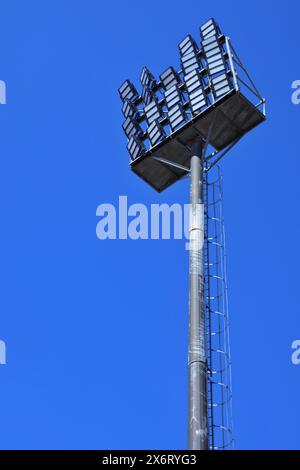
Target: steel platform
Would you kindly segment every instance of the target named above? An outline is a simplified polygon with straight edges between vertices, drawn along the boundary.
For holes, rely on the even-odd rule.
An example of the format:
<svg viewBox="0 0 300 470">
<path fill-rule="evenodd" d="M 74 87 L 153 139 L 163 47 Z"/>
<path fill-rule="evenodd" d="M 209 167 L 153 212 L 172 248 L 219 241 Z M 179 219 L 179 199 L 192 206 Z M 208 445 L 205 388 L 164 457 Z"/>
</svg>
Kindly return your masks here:
<svg viewBox="0 0 300 470">
<path fill-rule="evenodd" d="M 254 105 L 239 91 L 234 89 L 214 104 L 200 113 L 157 145 L 149 150 L 144 154 L 132 161 L 130 165 L 133 172 L 154 188 L 156 191 L 161 192 L 181 178 L 186 174 L 185 169 L 169 165 L 153 158 L 156 157 L 172 162 L 177 165 L 189 168 L 191 155 L 189 147 L 197 138 L 201 137 L 206 141 L 209 135 L 209 144 L 213 146 L 217 151 L 221 151 L 230 145 L 261 123 L 266 119 L 265 115 Z"/>
</svg>

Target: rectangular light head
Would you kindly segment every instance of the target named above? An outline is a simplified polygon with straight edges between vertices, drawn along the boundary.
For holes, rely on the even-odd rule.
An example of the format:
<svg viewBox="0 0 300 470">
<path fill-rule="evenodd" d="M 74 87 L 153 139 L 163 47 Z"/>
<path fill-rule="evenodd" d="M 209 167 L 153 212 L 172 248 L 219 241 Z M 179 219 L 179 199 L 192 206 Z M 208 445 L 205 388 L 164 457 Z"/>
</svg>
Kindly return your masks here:
<svg viewBox="0 0 300 470">
<path fill-rule="evenodd" d="M 192 51 L 187 54 L 181 57 L 181 65 L 185 75 L 189 73 L 194 70 L 199 69 L 199 61 L 197 55 L 198 54 L 194 51 Z"/>
<path fill-rule="evenodd" d="M 180 55 L 183 56 L 190 53 L 191 52 L 197 52 L 197 46 L 195 40 L 193 39 L 191 35 L 187 35 L 181 42 L 179 45 Z"/>
<path fill-rule="evenodd" d="M 143 143 L 137 137 L 133 136 L 132 136 L 129 141 L 127 145 L 127 148 L 132 160 L 134 160 L 139 156 L 145 152 L 145 147 Z"/>
<path fill-rule="evenodd" d="M 205 57 L 207 65 L 209 75 L 213 75 L 215 74 L 226 70 L 226 66 L 223 53 L 221 48 L 217 48 L 213 50 L 213 54 L 205 54 Z"/>
<path fill-rule="evenodd" d="M 133 117 L 137 112 L 137 110 L 135 106 L 128 100 L 125 100 L 122 107 L 122 111 L 125 118 L 129 117 Z"/>
<path fill-rule="evenodd" d="M 153 121 L 149 126 L 147 131 L 148 133 L 149 139 L 152 147 L 154 146 L 166 136 L 166 134 L 163 127 L 162 127 L 158 121 Z"/>
<path fill-rule="evenodd" d="M 128 139 L 129 139 L 134 135 L 138 135 L 141 133 L 141 129 L 139 125 L 130 117 L 127 117 L 125 121 L 122 126 L 125 133 Z"/>
<path fill-rule="evenodd" d="M 203 42 L 203 46 L 204 54 L 207 64 L 209 75 L 213 75 L 222 71 L 225 71 L 226 67 L 223 52 L 221 45 L 216 37 L 211 37 Z"/>
<path fill-rule="evenodd" d="M 160 79 L 162 83 L 165 90 L 166 90 L 179 83 L 180 81 L 178 74 L 177 74 L 173 68 L 174 67 L 169 67 L 167 70 L 160 75 Z"/>
<path fill-rule="evenodd" d="M 160 118 L 162 114 L 160 107 L 156 99 L 153 99 L 147 106 L 146 105 L 144 109 L 147 121 L 149 125 L 154 121 Z"/>
<path fill-rule="evenodd" d="M 211 50 L 220 45 L 220 44 L 219 40 L 217 36 L 210 36 L 210 37 L 202 41 L 202 46 L 205 53 L 206 53 Z"/>
<path fill-rule="evenodd" d="M 151 72 L 146 68 L 148 67 L 144 67 L 142 70 L 141 76 L 140 79 L 143 86 L 149 88 L 149 89 L 156 85 L 156 81 L 154 77 Z"/>
<path fill-rule="evenodd" d="M 212 57 L 208 58 L 207 59 L 207 66 L 209 75 L 211 75 L 211 76 L 226 70 L 226 65 L 222 54 L 218 54 Z"/>
<path fill-rule="evenodd" d="M 181 100 L 181 94 L 179 90 L 177 85 L 175 85 L 165 91 L 165 99 L 167 106 L 168 109 L 172 108 L 174 105 L 178 104 Z"/>
<path fill-rule="evenodd" d="M 172 108 L 168 111 L 168 116 L 170 124 L 172 131 L 176 130 L 179 126 L 183 125 L 186 121 L 186 117 L 184 112 L 179 103 Z"/>
<path fill-rule="evenodd" d="M 211 36 L 217 36 L 221 34 L 220 29 L 219 27 L 213 18 L 209 20 L 206 23 L 200 27 L 200 31 L 201 37 L 202 39 L 206 39 Z"/>
<path fill-rule="evenodd" d="M 145 105 L 146 106 L 152 101 L 154 100 L 155 96 L 152 90 L 145 86 L 144 85 L 142 92 L 142 98 Z"/>
<path fill-rule="evenodd" d="M 128 100 L 131 101 L 135 98 L 138 97 L 138 94 L 134 86 L 129 80 L 125 80 L 118 90 L 122 101 Z"/>
<path fill-rule="evenodd" d="M 226 74 L 222 74 L 217 77 L 213 78 L 211 84 L 212 82 L 212 87 L 213 93 L 216 99 L 220 98 L 230 91 L 232 88 L 231 82 L 229 80 L 227 75 Z"/>
<path fill-rule="evenodd" d="M 202 80 L 200 75 L 198 71 L 196 70 L 195 70 L 184 76 L 184 79 L 187 91 L 189 94 L 193 92 L 200 87 L 202 87 Z"/>
<path fill-rule="evenodd" d="M 207 98 L 203 89 L 201 88 L 200 88 L 190 94 L 189 99 L 190 97 L 190 104 L 193 114 L 196 114 L 200 112 L 203 108 L 207 106 Z"/>
</svg>

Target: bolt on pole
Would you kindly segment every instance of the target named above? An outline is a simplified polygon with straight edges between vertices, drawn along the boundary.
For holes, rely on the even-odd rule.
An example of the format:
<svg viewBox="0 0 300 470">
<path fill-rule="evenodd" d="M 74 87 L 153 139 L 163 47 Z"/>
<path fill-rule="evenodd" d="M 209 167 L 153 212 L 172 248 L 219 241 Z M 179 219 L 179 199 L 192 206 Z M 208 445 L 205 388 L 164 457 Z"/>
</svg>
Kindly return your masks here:
<svg viewBox="0 0 300 470">
<path fill-rule="evenodd" d="M 203 142 L 199 140 L 192 148 L 191 164 L 190 215 L 189 242 L 190 257 L 189 262 L 189 283 L 190 287 L 189 308 L 189 329 L 188 364 L 188 446 L 190 450 L 208 450 L 208 431 L 207 368 L 205 326 L 205 290 L 204 267 L 204 212 L 203 189 L 203 163 L 202 159 L 203 147 Z"/>
</svg>

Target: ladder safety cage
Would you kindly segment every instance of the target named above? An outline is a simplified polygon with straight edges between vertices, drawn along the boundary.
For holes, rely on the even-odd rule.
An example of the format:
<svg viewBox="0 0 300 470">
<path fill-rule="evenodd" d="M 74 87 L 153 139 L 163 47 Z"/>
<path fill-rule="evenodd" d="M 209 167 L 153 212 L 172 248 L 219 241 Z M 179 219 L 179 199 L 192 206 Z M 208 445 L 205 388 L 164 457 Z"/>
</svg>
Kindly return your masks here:
<svg viewBox="0 0 300 470">
<path fill-rule="evenodd" d="M 233 449 L 232 397 L 231 362 L 229 336 L 229 319 L 227 289 L 226 260 L 226 253 L 223 210 L 222 178 L 220 168 L 216 166 L 212 172 L 205 174 L 204 182 L 205 242 L 205 272 L 207 345 L 208 377 L 208 408 L 209 446 L 211 450 Z"/>
</svg>

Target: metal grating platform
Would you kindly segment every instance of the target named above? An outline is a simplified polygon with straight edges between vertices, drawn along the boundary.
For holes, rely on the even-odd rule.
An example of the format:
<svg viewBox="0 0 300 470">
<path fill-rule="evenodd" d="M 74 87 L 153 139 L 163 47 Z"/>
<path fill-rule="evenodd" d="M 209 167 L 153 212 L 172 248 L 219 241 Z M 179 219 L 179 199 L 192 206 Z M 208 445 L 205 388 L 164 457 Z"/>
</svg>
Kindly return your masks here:
<svg viewBox="0 0 300 470">
<path fill-rule="evenodd" d="M 205 110 L 168 137 L 159 144 L 149 150 L 144 154 L 131 162 L 131 170 L 160 193 L 187 173 L 184 169 L 152 158 L 157 157 L 172 162 L 177 165 L 189 168 L 190 152 L 189 147 L 194 140 L 201 137 L 206 141 L 209 135 L 210 126 L 212 126 L 209 142 L 217 151 L 221 151 L 239 139 L 266 119 L 264 114 L 239 91 L 232 90 L 212 106 Z"/>
</svg>

